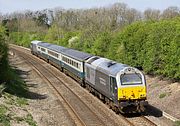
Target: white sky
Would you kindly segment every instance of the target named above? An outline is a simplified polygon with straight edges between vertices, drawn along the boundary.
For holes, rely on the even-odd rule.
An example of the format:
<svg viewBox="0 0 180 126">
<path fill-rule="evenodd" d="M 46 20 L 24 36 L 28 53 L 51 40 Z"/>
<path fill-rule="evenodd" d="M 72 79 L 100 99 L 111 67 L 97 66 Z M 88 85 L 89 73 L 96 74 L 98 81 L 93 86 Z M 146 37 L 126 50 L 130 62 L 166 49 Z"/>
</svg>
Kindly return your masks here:
<svg viewBox="0 0 180 126">
<path fill-rule="evenodd" d="M 180 7 L 180 0 L 0 0 L 0 12 L 4 14 L 6 13 L 10 13 L 16 11 L 27 10 L 40 10 L 44 9 L 49 8 L 61 7 L 66 9 L 71 8 L 75 8 L 73 9 L 80 8 L 86 8 L 103 6 L 107 6 L 114 3 L 118 2 L 122 2 L 127 4 L 129 7 L 138 9 L 139 10 L 143 11 L 148 8 L 164 10 L 166 8 L 170 6 L 175 6 Z"/>
</svg>

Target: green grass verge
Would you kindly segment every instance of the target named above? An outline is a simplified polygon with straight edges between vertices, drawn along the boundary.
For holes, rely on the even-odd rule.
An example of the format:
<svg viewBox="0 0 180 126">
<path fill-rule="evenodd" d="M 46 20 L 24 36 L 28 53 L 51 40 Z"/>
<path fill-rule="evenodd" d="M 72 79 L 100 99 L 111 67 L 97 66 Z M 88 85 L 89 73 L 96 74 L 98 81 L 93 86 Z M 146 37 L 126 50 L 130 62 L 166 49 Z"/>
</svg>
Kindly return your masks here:
<svg viewBox="0 0 180 126">
<path fill-rule="evenodd" d="M 173 126 L 180 126 L 180 121 L 175 121 Z"/>
<path fill-rule="evenodd" d="M 37 124 L 33 119 L 32 115 L 30 114 L 28 114 L 25 119 L 26 122 L 31 126 L 37 126 Z"/>
<path fill-rule="evenodd" d="M 16 70 L 9 67 L 7 71 L 5 73 L 7 77 L 8 75 L 8 78 L 6 78 L 6 82 L 5 87 L 6 88 L 5 91 L 13 95 L 15 95 L 19 97 L 28 97 L 28 90 L 27 86 L 21 78 L 17 75 Z"/>
<path fill-rule="evenodd" d="M 2 124 L 4 126 L 10 126 L 10 117 L 7 115 L 6 114 L 8 110 L 7 111 L 8 108 L 6 106 L 2 105 L 0 105 L 0 126 Z"/>
<path fill-rule="evenodd" d="M 166 95 L 166 93 L 163 93 L 159 95 L 159 97 L 160 99 L 165 97 Z"/>
</svg>

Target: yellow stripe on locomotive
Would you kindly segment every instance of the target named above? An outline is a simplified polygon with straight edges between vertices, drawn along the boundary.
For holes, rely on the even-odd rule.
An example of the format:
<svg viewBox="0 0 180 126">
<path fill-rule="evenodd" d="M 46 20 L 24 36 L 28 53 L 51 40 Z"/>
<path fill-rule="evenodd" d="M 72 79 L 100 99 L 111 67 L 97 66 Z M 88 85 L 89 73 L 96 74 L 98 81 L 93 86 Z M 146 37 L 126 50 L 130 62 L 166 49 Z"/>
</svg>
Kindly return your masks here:
<svg viewBox="0 0 180 126">
<path fill-rule="evenodd" d="M 119 101 L 124 100 L 139 100 L 144 99 L 145 101 L 146 97 L 146 87 L 144 86 L 131 86 L 133 87 L 128 87 L 118 88 L 118 100 L 121 100 Z"/>
</svg>

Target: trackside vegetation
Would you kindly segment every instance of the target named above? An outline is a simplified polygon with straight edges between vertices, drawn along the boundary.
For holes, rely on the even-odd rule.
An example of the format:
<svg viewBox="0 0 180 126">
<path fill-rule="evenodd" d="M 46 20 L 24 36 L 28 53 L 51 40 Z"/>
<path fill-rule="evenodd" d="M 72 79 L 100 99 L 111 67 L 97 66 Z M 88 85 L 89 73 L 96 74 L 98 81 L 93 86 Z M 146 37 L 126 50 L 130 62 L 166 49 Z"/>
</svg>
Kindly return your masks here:
<svg viewBox="0 0 180 126">
<path fill-rule="evenodd" d="M 116 3 L 112 5 L 103 7 L 86 9 L 64 9 L 62 8 L 46 9 L 38 11 L 23 11 L 0 16 L 0 22 L 6 29 L 7 34 L 9 37 L 9 41 L 18 45 L 29 47 L 30 41 L 35 40 L 45 41 L 51 43 L 75 49 L 104 57 L 142 69 L 145 73 L 169 78 L 178 81 L 180 80 L 180 30 L 180 8 L 175 6 L 169 7 L 162 11 L 155 9 L 147 9 L 143 11 L 140 11 L 134 8 L 131 8 L 127 5 L 123 3 Z"/>
<path fill-rule="evenodd" d="M 33 119 L 31 115 L 27 111 L 27 117 L 19 117 L 18 113 L 15 113 L 13 109 L 15 108 L 18 109 L 22 108 L 22 109 L 28 111 L 23 107 L 28 104 L 27 97 L 28 99 L 28 90 L 27 86 L 21 78 L 20 78 L 15 69 L 11 68 L 10 64 L 9 66 L 8 55 L 8 46 L 6 40 L 7 42 L 7 29 L 4 27 L 0 26 L 0 125 L 6 126 L 10 126 L 11 125 L 13 121 L 19 123 L 25 122 L 31 126 L 35 126 L 37 125 L 36 123 Z M 22 118 L 21 120 L 17 120 L 20 118 Z"/>
<path fill-rule="evenodd" d="M 4 79 L 5 81 L 6 77 L 4 73 L 7 69 L 8 67 L 8 61 L 7 57 L 8 53 L 7 55 L 8 48 L 6 43 L 5 42 L 6 32 L 4 31 L 6 31 L 5 27 L 0 26 L 0 82 L 4 81 L 1 79 Z"/>
<path fill-rule="evenodd" d="M 19 96 L 25 96 L 27 91 L 27 89 L 24 83 L 16 73 L 14 69 L 10 67 L 8 59 L 8 46 L 6 42 L 7 41 L 6 38 L 7 40 L 6 28 L 5 28 L 1 26 L 0 27 L 0 84 L 3 83 L 5 91 L 9 92 L 9 93 L 18 95 Z"/>
<path fill-rule="evenodd" d="M 180 16 L 172 19 L 153 20 L 143 21 L 137 21 L 127 26 L 121 30 L 116 30 L 116 32 L 110 30 L 106 30 L 101 32 L 92 33 L 94 32 L 87 32 L 87 30 L 82 31 L 76 30 L 70 31 L 66 31 L 62 29 L 58 30 L 57 25 L 52 25 L 48 30 L 46 34 L 40 34 L 39 32 L 35 33 L 23 32 L 14 32 L 10 33 L 10 37 L 12 41 L 19 45 L 22 45 L 28 47 L 30 43 L 30 41 L 35 39 L 52 43 L 76 49 L 93 54 L 109 58 L 113 60 L 133 66 L 143 70 L 148 74 L 155 75 L 162 75 L 171 79 L 175 79 L 175 80 L 179 81 L 180 77 Z M 75 36 L 79 38 L 70 43 L 68 40 Z M 63 33 L 63 37 L 58 37 L 59 32 Z"/>
<path fill-rule="evenodd" d="M 156 75 L 161 75 L 179 80 L 180 78 L 180 18 L 174 18 L 176 19 L 167 20 L 144 22 L 137 22 L 127 27 L 121 32 L 116 35 L 115 39 L 110 42 L 115 45 L 109 47 L 109 53 L 108 51 L 109 57 L 107 54 L 106 56 L 115 60 L 140 68 L 142 68 L 146 73 Z"/>
</svg>

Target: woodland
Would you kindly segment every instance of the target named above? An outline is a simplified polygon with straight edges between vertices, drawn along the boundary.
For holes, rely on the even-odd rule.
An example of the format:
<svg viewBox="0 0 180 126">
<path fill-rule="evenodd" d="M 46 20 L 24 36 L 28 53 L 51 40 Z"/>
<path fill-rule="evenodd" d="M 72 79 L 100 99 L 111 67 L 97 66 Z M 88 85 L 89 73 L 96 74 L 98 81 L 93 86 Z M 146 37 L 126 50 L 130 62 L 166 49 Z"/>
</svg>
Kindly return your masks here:
<svg viewBox="0 0 180 126">
<path fill-rule="evenodd" d="M 151 9 L 149 8 L 142 12 L 136 9 L 128 7 L 128 5 L 121 3 L 117 3 L 115 4 L 103 7 L 86 9 L 64 9 L 60 7 L 52 9 L 47 9 L 36 11 L 26 10 L 22 12 L 15 12 L 8 14 L 0 14 L 0 80 L 4 79 L 2 72 L 7 69 L 8 65 L 7 55 L 8 43 L 13 43 L 22 46 L 29 47 L 32 40 L 38 40 L 56 44 L 58 45 L 76 49 L 85 52 L 104 57 L 114 60 L 118 62 L 130 65 L 142 70 L 147 74 L 156 75 L 179 81 L 180 77 L 180 8 L 176 7 L 169 7 L 164 10 Z"/>
</svg>

